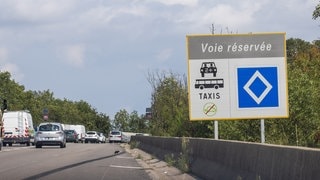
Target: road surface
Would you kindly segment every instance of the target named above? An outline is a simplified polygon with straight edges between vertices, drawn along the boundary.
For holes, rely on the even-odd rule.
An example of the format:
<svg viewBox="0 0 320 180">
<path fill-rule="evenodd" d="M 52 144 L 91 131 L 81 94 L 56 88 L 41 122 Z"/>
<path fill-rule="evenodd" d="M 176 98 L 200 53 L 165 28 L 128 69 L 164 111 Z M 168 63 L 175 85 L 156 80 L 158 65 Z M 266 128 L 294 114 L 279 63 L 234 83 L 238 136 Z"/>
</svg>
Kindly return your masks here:
<svg viewBox="0 0 320 180">
<path fill-rule="evenodd" d="M 58 146 L 44 146 L 38 149 L 33 146 L 27 147 L 25 146 L 15 145 L 11 147 L 3 147 L 2 151 L 0 151 L 0 180 L 14 180 L 22 179 L 31 180 L 35 179 L 52 180 L 60 179 L 69 180 L 75 179 L 80 180 L 100 180 L 109 179 L 107 180 L 117 179 L 121 180 L 126 179 L 135 180 L 152 179 L 148 175 L 143 167 L 137 163 L 137 161 L 118 144 L 111 144 L 107 143 L 103 144 L 97 144 L 67 143 L 67 148 L 61 148 Z"/>
</svg>

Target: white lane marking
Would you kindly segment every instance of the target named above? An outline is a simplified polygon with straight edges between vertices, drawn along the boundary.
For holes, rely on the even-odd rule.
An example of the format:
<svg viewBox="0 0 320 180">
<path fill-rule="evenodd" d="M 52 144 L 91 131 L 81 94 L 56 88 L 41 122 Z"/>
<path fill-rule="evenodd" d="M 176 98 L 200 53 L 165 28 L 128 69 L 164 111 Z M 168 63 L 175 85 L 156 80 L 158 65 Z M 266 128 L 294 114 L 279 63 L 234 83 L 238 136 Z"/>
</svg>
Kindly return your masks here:
<svg viewBox="0 0 320 180">
<path fill-rule="evenodd" d="M 144 169 L 142 167 L 130 166 L 122 166 L 114 165 L 110 165 L 110 167 L 118 168 L 131 169 Z"/>
<path fill-rule="evenodd" d="M 2 147 L 2 150 L 0 152 L 7 152 L 20 150 L 25 149 L 29 149 L 33 147 Z"/>
<path fill-rule="evenodd" d="M 133 159 L 133 157 L 128 157 L 122 156 L 118 156 L 115 158 L 124 159 Z"/>
</svg>

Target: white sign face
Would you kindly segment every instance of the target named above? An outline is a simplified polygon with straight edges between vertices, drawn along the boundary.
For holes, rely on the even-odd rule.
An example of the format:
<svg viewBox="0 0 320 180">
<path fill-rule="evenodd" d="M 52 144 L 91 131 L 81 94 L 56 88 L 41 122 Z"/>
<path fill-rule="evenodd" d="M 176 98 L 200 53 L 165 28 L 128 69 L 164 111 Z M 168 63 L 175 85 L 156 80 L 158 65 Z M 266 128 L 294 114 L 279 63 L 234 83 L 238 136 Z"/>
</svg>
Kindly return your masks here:
<svg viewBox="0 0 320 180">
<path fill-rule="evenodd" d="M 209 35 L 187 36 L 188 60 L 188 79 L 190 120 L 215 120 L 238 119 L 284 118 L 288 118 L 288 98 L 285 47 L 285 33 L 274 33 L 272 34 L 253 34 L 231 35 Z"/>
</svg>

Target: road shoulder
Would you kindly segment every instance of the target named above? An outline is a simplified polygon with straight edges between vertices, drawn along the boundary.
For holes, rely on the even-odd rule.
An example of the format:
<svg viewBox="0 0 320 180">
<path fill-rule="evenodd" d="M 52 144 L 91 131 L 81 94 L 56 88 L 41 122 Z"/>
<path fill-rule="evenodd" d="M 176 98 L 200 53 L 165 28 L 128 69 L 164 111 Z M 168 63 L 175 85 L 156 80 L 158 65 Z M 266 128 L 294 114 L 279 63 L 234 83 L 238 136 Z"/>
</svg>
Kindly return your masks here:
<svg viewBox="0 0 320 180">
<path fill-rule="evenodd" d="M 143 151 L 137 148 L 131 149 L 129 144 L 121 144 L 121 145 L 126 151 L 127 152 L 133 156 L 136 160 L 145 170 L 149 175 L 151 179 L 162 180 L 190 180 L 194 180 L 198 179 L 186 173 L 181 172 L 179 169 L 172 166 L 169 166 L 166 162 L 162 161 Z"/>
</svg>

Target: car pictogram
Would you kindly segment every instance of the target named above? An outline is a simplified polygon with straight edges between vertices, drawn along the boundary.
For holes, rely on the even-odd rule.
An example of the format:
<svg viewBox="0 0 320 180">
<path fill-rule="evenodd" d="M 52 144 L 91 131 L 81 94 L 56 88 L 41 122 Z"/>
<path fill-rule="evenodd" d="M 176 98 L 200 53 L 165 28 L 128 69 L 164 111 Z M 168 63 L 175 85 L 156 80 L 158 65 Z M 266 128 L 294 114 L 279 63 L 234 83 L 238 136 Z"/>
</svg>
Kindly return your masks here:
<svg viewBox="0 0 320 180">
<path fill-rule="evenodd" d="M 217 69 L 214 62 L 203 62 L 200 69 L 201 76 L 203 77 L 206 75 L 204 74 L 210 73 L 208 74 L 212 73 L 214 78 L 215 76 L 216 78 L 217 70 Z"/>
</svg>

